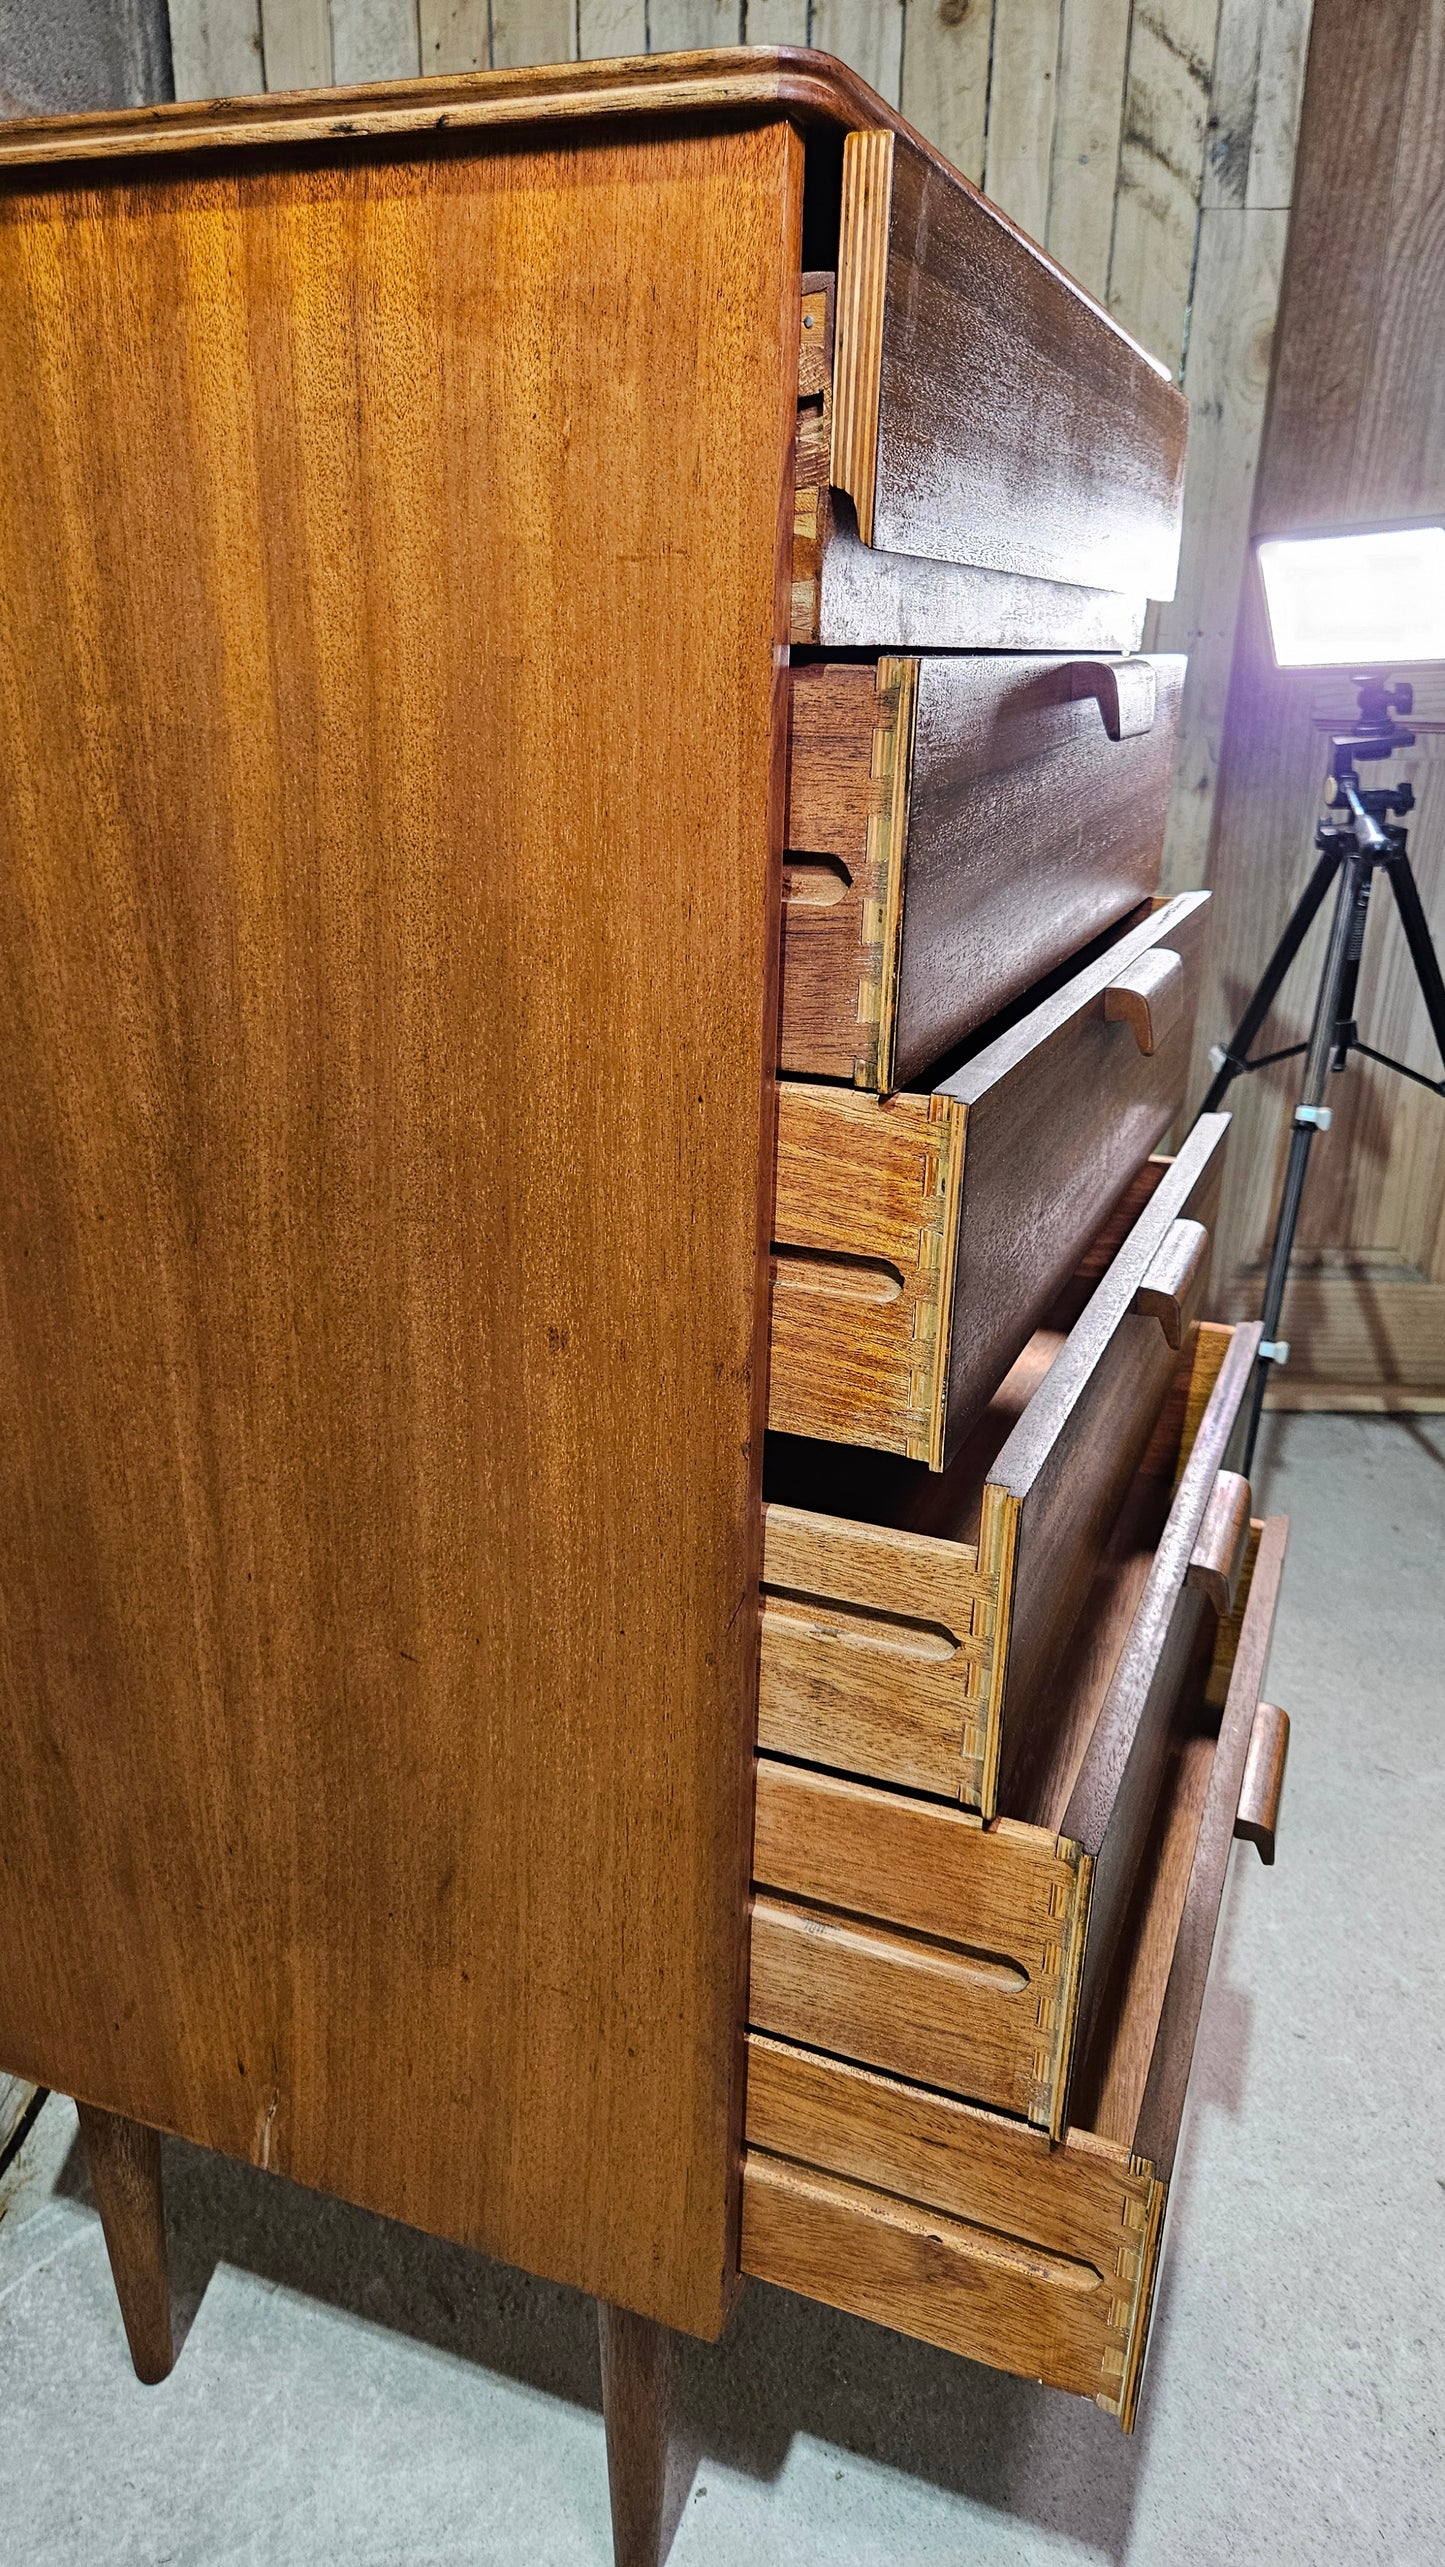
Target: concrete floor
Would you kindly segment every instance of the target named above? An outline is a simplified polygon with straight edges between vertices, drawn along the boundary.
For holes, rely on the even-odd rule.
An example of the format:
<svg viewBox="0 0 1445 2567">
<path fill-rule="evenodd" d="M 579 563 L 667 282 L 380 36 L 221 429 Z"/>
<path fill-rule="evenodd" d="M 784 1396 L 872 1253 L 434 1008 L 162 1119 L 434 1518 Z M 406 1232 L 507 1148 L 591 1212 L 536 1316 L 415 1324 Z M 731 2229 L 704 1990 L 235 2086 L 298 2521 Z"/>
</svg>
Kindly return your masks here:
<svg viewBox="0 0 1445 2567">
<path fill-rule="evenodd" d="M 1445 1870 L 1439 1858 L 1445 1703 L 1445 1420 L 1270 1419 L 1258 1478 L 1296 1525 L 1270 1684 L 1296 1717 L 1278 1868 L 1237 1852 L 1201 2039 L 1141 2424 L 1132 2442 L 1098 2412 L 754 2285 L 722 2349 L 688 2348 L 680 2387 L 690 2481 L 673 2567 L 954 2567 L 954 2562 L 1105 2561 L 1144 2567 L 1376 2560 L 1433 2567 L 1445 2556 L 1445 2076 Z M 68 2104 L 52 2101 L 4 2182 L 0 2251 L 0 2555 L 39 2567 L 269 2567 L 335 2560 L 349 2567 L 605 2567 L 610 2556 L 592 2312 L 574 2296 L 179 2145 L 168 2153 L 175 2269 L 192 2330 L 176 2375 L 156 2391 L 132 2381 Z"/>
</svg>

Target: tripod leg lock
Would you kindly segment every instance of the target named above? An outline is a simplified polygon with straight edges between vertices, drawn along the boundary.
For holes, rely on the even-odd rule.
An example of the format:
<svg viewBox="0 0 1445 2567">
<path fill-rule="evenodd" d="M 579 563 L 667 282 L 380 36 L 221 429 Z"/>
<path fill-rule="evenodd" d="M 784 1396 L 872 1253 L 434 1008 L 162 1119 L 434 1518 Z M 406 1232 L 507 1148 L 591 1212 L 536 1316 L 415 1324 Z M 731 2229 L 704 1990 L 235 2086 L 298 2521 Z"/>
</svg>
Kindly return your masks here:
<svg viewBox="0 0 1445 2567">
<path fill-rule="evenodd" d="M 1290 1343 L 1286 1339 L 1261 1341 L 1258 1348 L 1258 1360 L 1274 1364 L 1282 1368 L 1287 1365 L 1290 1353 Z"/>
<path fill-rule="evenodd" d="M 1301 1104 L 1294 1110 L 1293 1123 L 1295 1128 L 1313 1128 L 1322 1132 L 1329 1130 L 1332 1120 L 1332 1109 L 1325 1106 Z"/>
</svg>

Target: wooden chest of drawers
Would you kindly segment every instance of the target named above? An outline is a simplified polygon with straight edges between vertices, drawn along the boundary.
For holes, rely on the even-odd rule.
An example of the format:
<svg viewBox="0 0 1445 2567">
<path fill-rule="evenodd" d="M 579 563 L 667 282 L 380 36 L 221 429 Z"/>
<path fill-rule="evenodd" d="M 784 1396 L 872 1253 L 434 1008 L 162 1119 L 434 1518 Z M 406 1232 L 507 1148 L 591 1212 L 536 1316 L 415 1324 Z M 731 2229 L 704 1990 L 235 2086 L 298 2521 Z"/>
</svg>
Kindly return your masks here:
<svg viewBox="0 0 1445 2567">
<path fill-rule="evenodd" d="M 746 2269 L 1134 2412 L 1162 2211 L 1231 1828 L 1269 1846 L 1284 1730 L 1256 1708 L 1282 1545 L 1231 1473 L 1250 1336 L 1210 1326 L 1202 1295 L 1223 1122 L 1149 1162 L 1181 1105 L 1204 895 L 1153 903 L 1180 665 L 1138 657 L 1146 600 L 1173 587 L 1184 405 L 1165 373 L 853 77 L 816 56 L 757 50 L 26 124 L 0 132 L 0 564 L 7 600 L 0 1344 L 0 1875 L 24 1882 L 0 1962 L 0 2071 L 76 2095 L 137 2370 L 158 2379 L 172 2359 L 157 2132 L 171 2130 L 595 2294 L 622 2567 L 653 2567 L 661 2532 L 666 2330 L 719 2334 Z"/>
</svg>

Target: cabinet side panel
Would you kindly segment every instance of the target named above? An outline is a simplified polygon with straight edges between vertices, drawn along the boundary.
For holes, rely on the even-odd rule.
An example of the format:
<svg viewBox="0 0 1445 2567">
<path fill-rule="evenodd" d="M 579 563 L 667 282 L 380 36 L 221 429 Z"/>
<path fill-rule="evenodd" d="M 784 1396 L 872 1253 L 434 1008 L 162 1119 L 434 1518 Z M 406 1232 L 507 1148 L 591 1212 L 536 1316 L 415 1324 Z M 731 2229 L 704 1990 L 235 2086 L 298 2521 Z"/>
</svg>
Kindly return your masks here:
<svg viewBox="0 0 1445 2567">
<path fill-rule="evenodd" d="M 568 143 L 367 145 L 13 185 L 0 204 L 0 735 L 9 781 L 0 822 L 0 1888 L 13 1923 L 0 1966 L 0 2064 L 700 2333 L 722 2324 L 735 2252 L 747 1844 L 756 1669 L 762 1305 L 782 787 L 783 510 L 794 406 L 800 145 L 776 125 Z"/>
</svg>

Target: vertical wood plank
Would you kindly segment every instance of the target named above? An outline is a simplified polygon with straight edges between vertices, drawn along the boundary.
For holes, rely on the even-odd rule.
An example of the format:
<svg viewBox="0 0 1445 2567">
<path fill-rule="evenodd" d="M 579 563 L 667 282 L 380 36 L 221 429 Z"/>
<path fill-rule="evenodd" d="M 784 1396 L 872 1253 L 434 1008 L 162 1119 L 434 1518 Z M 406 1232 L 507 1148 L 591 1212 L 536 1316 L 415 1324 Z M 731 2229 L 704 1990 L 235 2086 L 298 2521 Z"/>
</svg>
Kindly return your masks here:
<svg viewBox="0 0 1445 2567">
<path fill-rule="evenodd" d="M 1246 198 L 1249 208 L 1287 208 L 1291 200 L 1313 0 L 1263 0 L 1259 68 Z"/>
<path fill-rule="evenodd" d="M 576 0 L 491 0 L 491 60 L 494 68 L 516 67 L 574 59 L 576 52 Z"/>
<path fill-rule="evenodd" d="M 578 0 L 578 56 L 582 60 L 645 54 L 647 47 L 647 17 L 645 0 Z"/>
<path fill-rule="evenodd" d="M 417 0 L 420 67 L 422 74 L 469 73 L 487 69 L 492 59 L 488 0 Z M 538 13 L 534 6 L 519 13 L 529 19 Z M 530 52 L 521 58 L 528 62 L 539 58 Z"/>
<path fill-rule="evenodd" d="M 735 45 L 742 40 L 742 0 L 648 0 L 648 45 L 651 52 L 690 50 Z"/>
<path fill-rule="evenodd" d="M 420 49 L 416 0 L 331 0 L 334 77 L 339 85 L 416 77 L 420 68 Z"/>
<path fill-rule="evenodd" d="M 809 0 L 745 0 L 744 17 L 744 42 L 758 45 L 791 45 L 806 46 L 809 42 Z"/>
<path fill-rule="evenodd" d="M 1134 0 L 1108 304 L 1125 328 L 1176 373 L 1183 355 L 1186 315 L 1193 264 L 1219 0 Z"/>
<path fill-rule="evenodd" d="M 1131 7 L 1130 0 L 1065 0 L 1062 19 L 1046 245 L 1063 266 L 1102 301 L 1107 293 L 1122 129 Z"/>
<path fill-rule="evenodd" d="M 1290 203 L 1313 0 L 1221 0 L 1201 201 L 1202 206 L 1279 210 Z"/>
<path fill-rule="evenodd" d="M 261 15 L 265 86 L 269 90 L 303 89 L 330 85 L 333 77 L 330 0 L 261 0 Z"/>
<path fill-rule="evenodd" d="M 258 0 L 170 0 L 170 22 L 176 99 L 203 99 L 260 92 L 264 86 L 262 33 Z"/>
<path fill-rule="evenodd" d="M 1189 654 L 1166 842 L 1164 882 L 1171 891 L 1191 888 L 1207 879 L 1214 801 L 1278 302 L 1288 216 L 1282 211 L 1225 206 L 1202 212 L 1185 388 L 1191 403 L 1185 513 L 1178 595 L 1157 609 L 1152 647 Z"/>
<path fill-rule="evenodd" d="M 813 0 L 811 15 L 811 44 L 849 64 L 891 104 L 898 105 L 901 85 L 904 19 L 903 0 Z"/>
<path fill-rule="evenodd" d="M 995 15 L 984 181 L 985 190 L 1030 236 L 1041 242 L 1047 228 L 1060 38 L 1060 0 L 1002 0 Z"/>
<path fill-rule="evenodd" d="M 989 68 L 994 16 L 993 0 L 910 0 L 905 21 L 901 98 L 902 113 L 975 184 L 983 182 L 988 105 Z"/>
<path fill-rule="evenodd" d="M 1251 157 L 1259 91 L 1265 0 L 1221 0 L 1211 91 L 1209 123 L 1200 199 L 1203 208 L 1243 207 L 1247 201 Z"/>
</svg>

